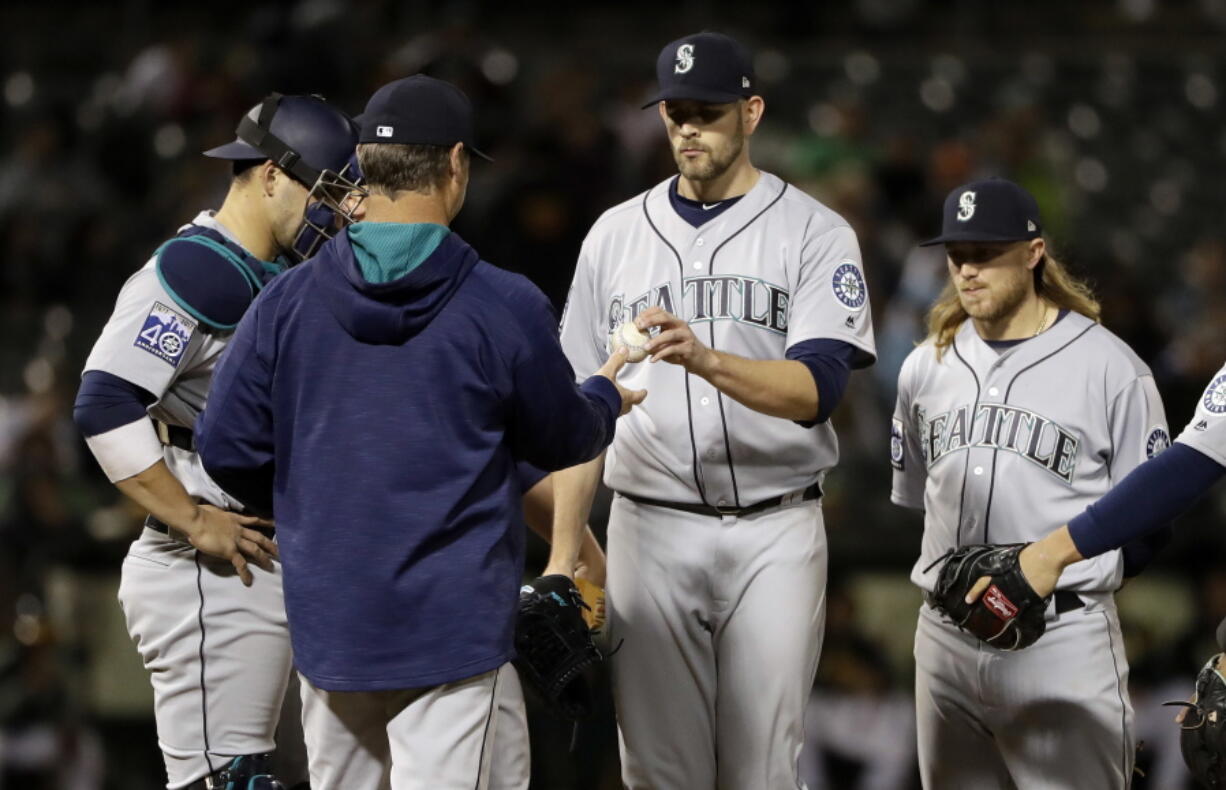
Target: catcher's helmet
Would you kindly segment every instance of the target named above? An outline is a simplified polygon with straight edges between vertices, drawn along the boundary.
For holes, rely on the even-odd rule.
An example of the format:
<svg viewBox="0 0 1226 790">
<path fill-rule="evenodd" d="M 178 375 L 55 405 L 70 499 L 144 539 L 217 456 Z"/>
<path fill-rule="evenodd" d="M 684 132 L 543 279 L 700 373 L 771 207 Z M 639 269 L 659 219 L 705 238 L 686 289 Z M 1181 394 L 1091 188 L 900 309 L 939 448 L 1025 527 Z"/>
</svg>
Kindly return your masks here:
<svg viewBox="0 0 1226 790">
<path fill-rule="evenodd" d="M 208 157 L 231 160 L 270 160 L 310 189 L 325 170 L 343 174 L 357 143 L 357 128 L 350 117 L 318 96 L 282 95 L 274 92 L 249 111 L 238 123 L 236 140 L 204 152 Z"/>
<path fill-rule="evenodd" d="M 282 95 L 274 92 L 249 111 L 238 123 L 236 140 L 204 152 L 206 156 L 229 160 L 270 160 L 310 190 L 303 223 L 289 253 L 298 260 L 310 257 L 324 240 L 331 237 L 338 224 L 349 224 L 363 193 L 359 188 L 355 152 L 359 129 L 350 117 L 318 96 Z"/>
</svg>

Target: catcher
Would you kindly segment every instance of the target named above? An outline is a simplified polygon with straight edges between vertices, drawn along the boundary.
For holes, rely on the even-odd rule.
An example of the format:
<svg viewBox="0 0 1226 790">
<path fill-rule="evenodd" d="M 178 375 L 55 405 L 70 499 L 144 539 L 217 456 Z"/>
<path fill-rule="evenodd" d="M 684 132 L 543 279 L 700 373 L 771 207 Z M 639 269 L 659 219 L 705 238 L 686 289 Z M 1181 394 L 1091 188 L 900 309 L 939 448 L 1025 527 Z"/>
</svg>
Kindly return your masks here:
<svg viewBox="0 0 1226 790">
<path fill-rule="evenodd" d="M 1013 575 L 1020 547 L 961 548 L 970 544 L 1021 543 L 1040 536 L 1035 524 L 1060 523 L 1105 493 L 1112 483 L 1169 444 L 1162 404 L 1148 369 L 1124 343 L 1099 324 L 1099 303 L 1047 250 L 1036 201 L 1017 184 L 996 178 L 956 188 L 945 201 L 942 234 L 928 244 L 944 244 L 950 280 L 929 314 L 929 337 L 909 355 L 901 370 L 892 432 L 893 502 L 925 511 L 922 553 L 911 577 L 928 595 L 920 614 L 915 643 L 918 753 L 925 788 L 1126 788 L 1132 775 L 1134 743 L 1123 646 L 1113 595 L 1125 576 L 1137 573 L 1152 553 L 1148 544 L 1109 553 L 1071 569 L 1057 589 L 1031 591 Z M 993 577 L 973 608 L 965 604 L 966 594 L 981 576 Z M 1046 638 L 1021 651 L 1045 631 Z"/>
</svg>

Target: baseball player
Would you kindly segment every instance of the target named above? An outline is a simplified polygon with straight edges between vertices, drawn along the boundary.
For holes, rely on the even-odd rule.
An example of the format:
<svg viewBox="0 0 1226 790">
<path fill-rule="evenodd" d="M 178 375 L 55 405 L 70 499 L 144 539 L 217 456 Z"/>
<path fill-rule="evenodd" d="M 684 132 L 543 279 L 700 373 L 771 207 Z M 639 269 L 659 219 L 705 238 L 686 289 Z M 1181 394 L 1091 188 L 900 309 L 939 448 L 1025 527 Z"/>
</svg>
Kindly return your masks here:
<svg viewBox="0 0 1226 790">
<path fill-rule="evenodd" d="M 1090 291 L 1047 252 L 1037 203 L 1026 191 L 1006 180 L 992 179 L 959 186 L 944 201 L 943 234 L 925 244 L 945 244 L 950 282 L 929 313 L 929 337 L 907 357 L 900 374 L 891 441 L 894 503 L 924 510 L 922 550 L 911 580 L 931 594 L 941 557 L 962 544 L 1019 542 L 1039 537 L 1042 524 L 1058 523 L 1081 511 L 1135 467 L 1170 444 L 1163 408 L 1148 367 L 1121 341 L 1098 323 L 1099 308 Z M 923 786 L 943 790 L 996 787 L 1125 788 L 1131 783 L 1134 749 L 1126 663 L 1113 592 L 1148 561 L 1148 546 L 1110 552 L 1070 569 L 1052 598 L 1044 639 L 1026 650 L 1008 653 L 986 645 L 941 618 L 927 603 L 921 608 L 915 641 L 918 750 Z"/>
<path fill-rule="evenodd" d="M 165 759 L 169 788 L 242 787 L 261 775 L 251 788 L 282 787 L 269 774 L 269 757 L 291 669 L 291 653 L 271 523 L 246 513 L 207 476 L 195 451 L 192 427 L 208 397 L 214 366 L 251 301 L 274 275 L 317 243 L 319 231 L 327 232 L 338 199 L 350 185 L 342 175 L 356 144 L 356 128 L 345 114 L 317 97 L 271 95 L 240 121 L 237 140 L 206 152 L 206 156 L 233 162 L 234 179 L 219 211 L 203 211 L 169 240 L 123 285 L 115 309 L 86 362 L 73 416 L 107 477 L 151 514 L 123 563 L 119 595 L 129 630 L 152 678 L 159 743 Z M 304 757 L 294 772 L 280 775 L 286 786 L 305 778 Z"/>
<path fill-rule="evenodd" d="M 625 382 L 656 394 L 621 422 L 604 462 L 604 481 L 615 493 L 609 521 L 607 602 L 610 640 L 623 645 L 611 661 L 625 785 L 634 790 L 698 790 L 797 787 L 805 701 L 812 685 L 822 639 L 827 550 L 819 500 L 821 480 L 838 459 L 836 436 L 828 421 L 852 370 L 875 359 L 871 317 L 856 235 L 842 218 L 793 186 L 753 166 L 748 144 L 765 111 L 746 48 L 727 36 L 706 32 L 671 42 L 656 62 L 660 92 L 647 107 L 658 108 L 680 174 L 609 210 L 596 222 L 583 243 L 562 324 L 562 344 L 579 378 L 598 369 L 612 332 L 628 321 L 652 335 L 644 348 L 650 359 L 627 369 Z M 574 529 L 585 520 L 602 467 L 599 460 L 555 474 L 555 528 Z"/>
<path fill-rule="evenodd" d="M 1022 569 L 1038 594 L 1045 595 L 1055 588 L 1064 569 L 1078 562 L 1124 546 L 1161 530 L 1173 519 L 1188 509 L 1226 475 L 1226 367 L 1223 367 L 1209 384 L 1199 401 L 1193 418 L 1167 451 L 1139 466 L 1100 500 L 1087 508 L 1069 522 L 1023 550 L 1019 558 Z"/>
<path fill-rule="evenodd" d="M 523 566 L 522 489 L 514 465 L 518 458 L 548 470 L 585 462 L 608 445 L 616 418 L 646 395 L 619 388 L 612 379 L 627 357 L 617 353 L 580 388 L 562 352 L 546 297 L 524 278 L 493 268 L 448 227 L 466 198 L 470 155 L 485 158 L 473 145 L 472 105 L 454 85 L 419 75 L 386 84 L 371 97 L 362 116 L 358 155 L 367 190 L 365 220 L 345 229 L 311 260 L 274 281 L 245 315 L 219 368 L 211 402 L 196 425 L 202 464 L 225 491 L 260 511 L 275 511 L 295 663 L 302 679 L 303 719 L 314 789 L 485 790 L 498 740 L 499 707 L 507 704 L 514 621 Z M 570 532 L 554 528 L 550 565 L 570 571 L 580 550 L 581 526 Z"/>
</svg>

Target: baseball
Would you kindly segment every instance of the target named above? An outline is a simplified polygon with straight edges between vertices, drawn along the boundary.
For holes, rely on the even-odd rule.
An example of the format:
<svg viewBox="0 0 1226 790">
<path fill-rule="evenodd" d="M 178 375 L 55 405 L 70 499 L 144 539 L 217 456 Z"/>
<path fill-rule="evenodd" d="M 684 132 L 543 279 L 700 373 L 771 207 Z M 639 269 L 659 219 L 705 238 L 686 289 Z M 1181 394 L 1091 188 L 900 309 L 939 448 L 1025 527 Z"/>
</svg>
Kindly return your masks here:
<svg viewBox="0 0 1226 790">
<path fill-rule="evenodd" d="M 625 322 L 618 326 L 612 334 L 612 350 L 615 351 L 624 346 L 628 348 L 627 361 L 632 363 L 639 362 L 647 357 L 647 353 L 643 347 L 650 337 L 638 329 L 633 322 Z"/>
</svg>

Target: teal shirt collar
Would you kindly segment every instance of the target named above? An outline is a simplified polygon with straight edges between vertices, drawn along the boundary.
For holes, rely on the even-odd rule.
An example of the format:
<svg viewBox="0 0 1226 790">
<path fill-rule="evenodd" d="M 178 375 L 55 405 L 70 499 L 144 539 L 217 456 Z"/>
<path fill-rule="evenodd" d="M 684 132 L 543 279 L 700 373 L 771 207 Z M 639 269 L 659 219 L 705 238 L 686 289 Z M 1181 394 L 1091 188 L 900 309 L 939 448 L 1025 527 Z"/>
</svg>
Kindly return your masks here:
<svg viewBox="0 0 1226 790">
<path fill-rule="evenodd" d="M 394 281 L 408 275 L 430 256 L 451 231 L 445 226 L 432 223 L 394 223 L 360 222 L 349 227 L 347 232 L 355 258 L 364 279 L 373 284 L 380 284 Z"/>
</svg>

